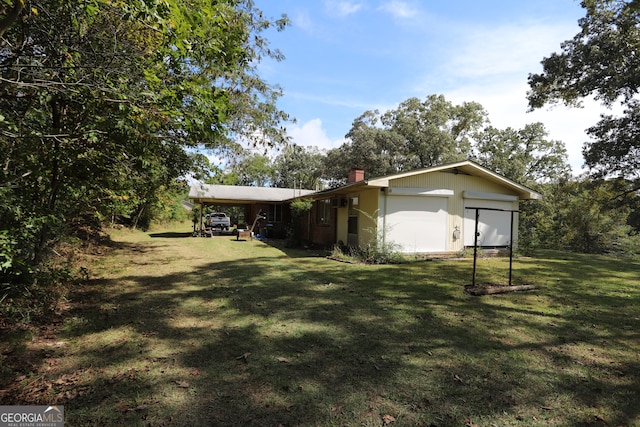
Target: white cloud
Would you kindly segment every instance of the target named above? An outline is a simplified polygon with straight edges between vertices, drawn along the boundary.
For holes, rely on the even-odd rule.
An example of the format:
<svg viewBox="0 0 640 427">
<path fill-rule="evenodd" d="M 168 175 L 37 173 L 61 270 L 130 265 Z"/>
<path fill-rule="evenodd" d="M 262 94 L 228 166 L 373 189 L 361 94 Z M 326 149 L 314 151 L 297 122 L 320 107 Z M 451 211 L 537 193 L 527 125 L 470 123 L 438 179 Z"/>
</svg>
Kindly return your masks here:
<svg viewBox="0 0 640 427">
<path fill-rule="evenodd" d="M 304 31 L 308 33 L 312 33 L 316 30 L 312 19 L 309 14 L 307 10 L 297 10 L 292 20 L 292 21 L 296 26 L 300 28 Z"/>
<path fill-rule="evenodd" d="M 327 0 L 325 3 L 325 7 L 328 12 L 333 15 L 336 15 L 341 18 L 356 13 L 362 9 L 363 9 L 364 5 L 360 2 L 347 1 Z"/>
<path fill-rule="evenodd" d="M 492 125 L 501 129 L 509 127 L 516 129 L 521 129 L 527 124 L 542 122 L 548 132 L 548 139 L 563 141 L 567 150 L 568 160 L 574 174 L 581 174 L 584 161 L 582 154 L 582 147 L 589 137 L 584 130 L 598 123 L 601 114 L 620 114 L 621 108 L 607 109 L 593 99 L 584 99 L 583 108 L 572 108 L 561 105 L 539 109 L 529 112 L 526 93 L 529 88 L 525 79 L 518 81 L 505 81 L 501 84 L 496 84 L 488 86 L 476 85 L 467 85 L 446 93 L 445 97 L 455 104 L 470 101 L 478 102 L 487 110 Z"/>
<path fill-rule="evenodd" d="M 332 140 L 328 137 L 323 127 L 321 119 L 317 118 L 309 121 L 299 126 L 297 125 L 287 129 L 287 133 L 291 138 L 294 144 L 302 146 L 314 146 L 326 150 L 339 147 L 344 141 L 344 139 Z"/>
<path fill-rule="evenodd" d="M 415 17 L 418 13 L 418 9 L 413 6 L 407 2 L 400 0 L 392 0 L 383 3 L 378 9 L 379 10 L 390 14 L 396 18 L 401 18 L 405 19 Z"/>
<path fill-rule="evenodd" d="M 571 38 L 576 31 L 573 25 L 544 25 L 535 22 L 506 24 L 495 28 L 474 27 L 454 28 L 450 42 L 442 46 L 437 67 L 425 67 L 428 71 L 414 89 L 423 96 L 433 93 L 443 93 L 448 100 L 456 104 L 473 101 L 480 103 L 488 112 L 492 125 L 502 129 L 508 127 L 519 129 L 530 123 L 542 122 L 549 133 L 549 139 L 564 141 L 572 170 L 577 174 L 582 172 L 583 159 L 582 146 L 589 138 L 584 131 L 597 122 L 601 113 L 608 111 L 594 100 L 585 100 L 583 108 L 571 108 L 560 105 L 528 112 L 527 92 L 529 88 L 527 78 L 530 73 L 541 72 L 540 60 L 559 50 L 561 41 Z M 435 63 L 432 56 L 430 62 Z"/>
</svg>

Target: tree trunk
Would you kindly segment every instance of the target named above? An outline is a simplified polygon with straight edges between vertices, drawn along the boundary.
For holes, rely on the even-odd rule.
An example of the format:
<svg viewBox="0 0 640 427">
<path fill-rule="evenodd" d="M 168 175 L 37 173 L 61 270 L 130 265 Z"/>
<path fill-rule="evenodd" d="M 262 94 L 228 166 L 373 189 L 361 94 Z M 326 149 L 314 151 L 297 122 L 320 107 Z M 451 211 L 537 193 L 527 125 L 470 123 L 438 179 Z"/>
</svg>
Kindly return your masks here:
<svg viewBox="0 0 640 427">
<path fill-rule="evenodd" d="M 480 287 L 474 288 L 470 286 L 465 288 L 465 291 L 470 294 L 475 296 L 496 294 L 513 292 L 518 291 L 534 290 L 538 288 L 537 286 L 533 285 L 514 285 L 510 286 L 504 285 L 506 286 L 498 286 Z"/>
</svg>

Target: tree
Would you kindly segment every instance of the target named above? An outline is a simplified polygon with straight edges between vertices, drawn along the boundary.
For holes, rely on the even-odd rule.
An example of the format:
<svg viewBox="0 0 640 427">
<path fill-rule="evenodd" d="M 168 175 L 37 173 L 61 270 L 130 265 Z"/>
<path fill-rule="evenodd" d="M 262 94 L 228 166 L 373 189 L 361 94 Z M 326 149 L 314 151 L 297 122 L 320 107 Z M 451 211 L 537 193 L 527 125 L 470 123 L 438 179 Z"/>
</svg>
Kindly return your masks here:
<svg viewBox="0 0 640 427">
<path fill-rule="evenodd" d="M 259 33 L 273 24 L 282 29 L 287 20 L 267 21 L 250 1 L 197 2 L 149 1 L 133 4 L 97 0 L 93 2 L 64 2 L 44 1 L 30 8 L 22 8 L 21 24 L 9 28 L 2 40 L 2 78 L 0 88 L 3 116 L 2 147 L 8 155 L 3 169 L 10 177 L 30 172 L 33 179 L 40 170 L 44 172 L 38 192 L 47 211 L 55 211 L 60 198 L 68 198 L 80 186 L 86 187 L 82 201 L 69 203 L 86 212 L 88 203 L 105 199 L 104 189 L 117 193 L 135 191 L 143 209 L 153 190 L 187 171 L 191 164 L 183 147 L 203 144 L 208 147 L 226 146 L 237 133 L 253 139 L 259 130 L 261 143 L 272 145 L 285 140 L 277 124 L 286 117 L 272 104 L 279 93 L 257 77 L 255 65 L 264 55 L 281 59 L 279 52 L 271 50 Z"/>
<path fill-rule="evenodd" d="M 253 186 L 266 187 L 271 186 L 273 181 L 274 169 L 270 158 L 264 155 L 246 151 L 231 168 L 230 173 L 234 174 L 238 177 L 238 181 L 235 185 Z"/>
<path fill-rule="evenodd" d="M 380 111 L 367 111 L 353 121 L 351 129 L 346 135 L 347 141 L 339 147 L 328 151 L 325 162 L 326 179 L 328 178 L 331 186 L 336 186 L 345 183 L 349 171 L 353 168 L 365 169 L 368 176 L 381 176 L 394 173 L 401 168 L 401 163 L 395 162 L 401 160 L 399 151 L 396 147 L 394 138 L 390 131 L 382 126 Z"/>
<path fill-rule="evenodd" d="M 383 115 L 381 120 L 383 125 L 393 133 L 397 145 L 404 158 L 401 170 L 409 170 L 427 167 L 449 162 L 465 159 L 471 154 L 471 137 L 486 121 L 486 113 L 480 104 L 472 102 L 466 102 L 461 105 L 454 105 L 442 96 L 430 95 L 423 103 L 417 98 L 411 98 L 401 103 L 398 109 L 390 111 Z"/>
<path fill-rule="evenodd" d="M 484 166 L 516 182 L 532 186 L 545 182 L 557 182 L 562 179 L 566 179 L 570 174 L 570 169 L 567 162 L 567 154 L 563 142 L 547 140 L 548 133 L 541 122 L 526 125 L 521 131 L 510 128 L 502 130 L 489 126 L 476 135 L 475 159 Z"/>
<path fill-rule="evenodd" d="M 0 37 L 17 21 L 25 6 L 24 0 L 14 0 L 12 1 L 4 1 L 0 3 L 3 8 L 0 12 L 3 16 L 0 19 Z"/>
<path fill-rule="evenodd" d="M 256 66 L 263 57 L 282 59 L 280 52 L 271 49 L 261 34 L 268 27 L 285 28 L 287 17 L 276 20 L 266 19 L 250 0 L 193 1 L 165 0 L 126 1 L 116 0 L 41 0 L 37 2 L 0 0 L 0 152 L 4 154 L 0 168 L 0 193 L 6 202 L 0 212 L 0 241 L 0 257 L 8 253 L 13 261 L 0 268 L 1 283 L 28 277 L 22 273 L 39 265 L 51 243 L 79 230 L 98 229 L 100 220 L 126 216 L 133 225 L 147 225 L 160 196 L 191 169 L 193 159 L 188 150 L 199 147 L 226 148 L 239 134 L 256 144 L 276 145 L 286 141 L 280 123 L 288 117 L 274 105 L 281 91 L 259 77 Z M 18 272 L 14 266 L 28 266 Z M 19 9 L 15 18 L 12 6 Z"/>
<path fill-rule="evenodd" d="M 587 15 L 579 21 L 581 30 L 574 38 L 561 44 L 562 53 L 554 53 L 542 60 L 543 72 L 539 74 L 530 74 L 528 80 L 531 89 L 527 95 L 531 109 L 540 108 L 546 104 L 561 102 L 571 106 L 579 106 L 582 99 L 591 95 L 609 107 L 619 100 L 625 108 L 623 117 L 603 116 L 601 121 L 586 132 L 594 139 L 584 144 L 583 151 L 586 163 L 598 176 L 615 176 L 638 178 L 640 173 L 640 104 L 636 98 L 640 85 L 640 57 L 638 53 L 640 46 L 640 1 L 606 0 L 582 0 Z"/>
<path fill-rule="evenodd" d="M 293 144 L 285 147 L 279 155 L 275 158 L 273 163 L 274 175 L 274 186 L 282 188 L 293 188 L 314 189 L 322 187 L 321 179 L 324 174 L 324 162 L 325 154 L 316 147 L 305 147 Z"/>
<path fill-rule="evenodd" d="M 335 183 L 344 182 L 344 178 L 352 167 L 364 168 L 369 176 L 381 176 L 468 158 L 471 152 L 473 134 L 479 130 L 486 121 L 486 113 L 480 104 L 470 102 L 455 106 L 441 95 L 430 95 L 423 102 L 416 98 L 411 98 L 401 103 L 398 108 L 382 114 L 378 111 L 367 111 L 355 120 L 347 136 L 349 141 L 337 149 L 328 152 L 329 177 Z"/>
</svg>

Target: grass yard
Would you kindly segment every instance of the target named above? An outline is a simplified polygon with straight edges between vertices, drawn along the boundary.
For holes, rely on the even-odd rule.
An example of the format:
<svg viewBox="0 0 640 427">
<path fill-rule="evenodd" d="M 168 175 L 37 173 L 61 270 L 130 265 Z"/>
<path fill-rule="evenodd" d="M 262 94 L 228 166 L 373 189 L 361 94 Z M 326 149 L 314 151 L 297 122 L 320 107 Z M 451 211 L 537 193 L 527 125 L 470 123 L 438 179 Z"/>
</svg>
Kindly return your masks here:
<svg viewBox="0 0 640 427">
<path fill-rule="evenodd" d="M 149 233 L 119 231 L 113 235 L 117 248 L 92 262 L 90 282 L 71 296 L 70 309 L 59 327 L 29 341 L 12 355 L 32 361 L 31 367 L 14 373 L 10 395 L 4 395 L 2 404 L 64 404 L 67 426 L 505 426 L 640 426 L 640 262 L 553 252 L 537 258 L 516 258 L 513 282 L 540 285 L 538 291 L 477 297 L 464 294 L 463 287 L 471 281 L 472 261 L 425 261 L 401 265 L 373 266 L 338 263 L 308 251 L 295 251 L 258 241 L 236 241 L 229 237 L 191 238 L 187 228 Z M 508 278 L 508 259 L 480 259 L 477 278 L 491 283 Z"/>
</svg>

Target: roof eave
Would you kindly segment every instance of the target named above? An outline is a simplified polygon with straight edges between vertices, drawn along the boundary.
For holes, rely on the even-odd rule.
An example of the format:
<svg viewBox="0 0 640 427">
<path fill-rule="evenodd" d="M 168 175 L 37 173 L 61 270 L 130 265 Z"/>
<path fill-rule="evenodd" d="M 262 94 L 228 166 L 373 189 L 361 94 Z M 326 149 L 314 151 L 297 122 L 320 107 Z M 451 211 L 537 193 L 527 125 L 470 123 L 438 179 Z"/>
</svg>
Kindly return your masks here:
<svg viewBox="0 0 640 427">
<path fill-rule="evenodd" d="M 371 186 L 367 180 L 365 180 L 352 183 L 350 183 L 340 187 L 324 190 L 319 191 L 306 196 L 312 198 L 316 199 L 320 199 L 329 197 L 337 195 L 343 195 L 351 193 L 363 187 Z"/>
</svg>

